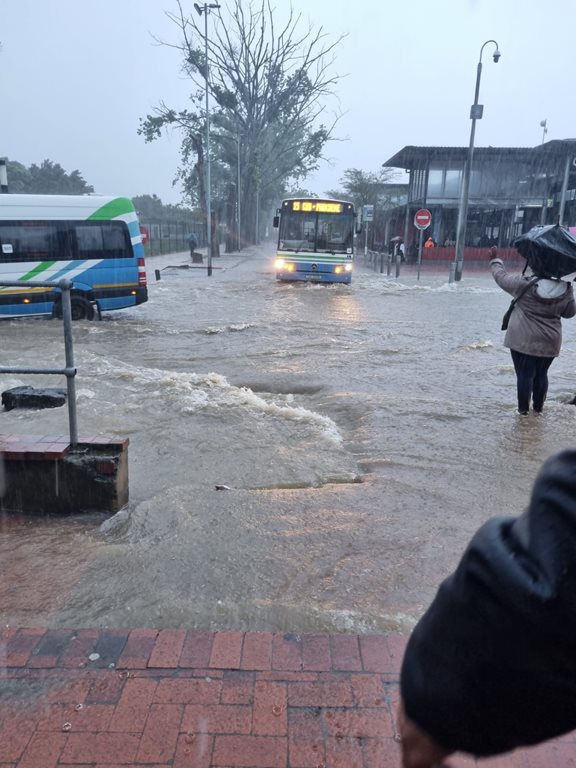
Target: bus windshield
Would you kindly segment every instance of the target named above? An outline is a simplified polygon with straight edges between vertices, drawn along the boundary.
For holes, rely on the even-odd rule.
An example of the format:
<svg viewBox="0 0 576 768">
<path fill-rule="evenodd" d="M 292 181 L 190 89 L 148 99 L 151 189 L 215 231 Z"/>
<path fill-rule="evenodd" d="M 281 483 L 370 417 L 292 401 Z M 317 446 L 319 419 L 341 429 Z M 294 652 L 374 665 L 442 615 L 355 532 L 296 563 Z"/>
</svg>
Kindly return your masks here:
<svg viewBox="0 0 576 768">
<path fill-rule="evenodd" d="M 354 215 L 349 213 L 332 214 L 284 211 L 280 221 L 279 242 L 278 250 L 298 252 L 303 250 L 315 252 L 338 253 L 352 253 L 354 222 Z"/>
</svg>

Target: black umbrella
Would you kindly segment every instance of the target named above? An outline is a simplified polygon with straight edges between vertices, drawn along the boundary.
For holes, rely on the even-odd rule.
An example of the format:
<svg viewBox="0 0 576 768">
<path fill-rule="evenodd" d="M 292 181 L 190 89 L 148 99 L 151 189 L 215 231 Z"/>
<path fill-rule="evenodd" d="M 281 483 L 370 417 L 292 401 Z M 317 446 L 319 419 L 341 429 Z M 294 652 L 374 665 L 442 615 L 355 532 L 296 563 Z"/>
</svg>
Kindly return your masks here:
<svg viewBox="0 0 576 768">
<path fill-rule="evenodd" d="M 576 239 L 567 229 L 559 225 L 548 225 L 544 226 L 536 226 L 514 240 L 513 245 L 526 260 L 533 272 L 540 277 L 551 278 L 560 278 L 569 274 L 576 272 Z"/>
</svg>

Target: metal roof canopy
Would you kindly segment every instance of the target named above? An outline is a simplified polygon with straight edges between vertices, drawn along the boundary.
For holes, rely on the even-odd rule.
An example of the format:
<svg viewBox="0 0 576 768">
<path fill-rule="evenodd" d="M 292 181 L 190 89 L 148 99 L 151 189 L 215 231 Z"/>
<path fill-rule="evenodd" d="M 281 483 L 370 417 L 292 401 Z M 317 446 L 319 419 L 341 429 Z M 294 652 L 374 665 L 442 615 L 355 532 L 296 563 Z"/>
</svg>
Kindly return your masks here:
<svg viewBox="0 0 576 768">
<path fill-rule="evenodd" d="M 568 151 L 576 152 L 576 139 L 566 139 L 550 141 L 535 147 L 474 147 L 474 156 L 478 159 L 509 159 L 528 162 L 535 160 L 537 156 L 544 154 L 554 158 L 565 157 Z M 460 161 L 464 163 L 467 157 L 468 147 L 416 146 L 408 145 L 383 163 L 382 167 L 402 168 L 406 169 L 424 167 L 430 161 Z"/>
</svg>

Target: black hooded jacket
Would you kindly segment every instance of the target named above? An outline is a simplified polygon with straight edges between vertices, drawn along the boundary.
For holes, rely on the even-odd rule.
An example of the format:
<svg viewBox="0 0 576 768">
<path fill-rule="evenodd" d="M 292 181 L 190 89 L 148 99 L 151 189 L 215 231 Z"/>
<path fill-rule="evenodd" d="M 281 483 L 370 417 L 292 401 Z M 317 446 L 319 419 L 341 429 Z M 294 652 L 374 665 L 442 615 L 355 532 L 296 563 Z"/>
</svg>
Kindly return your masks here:
<svg viewBox="0 0 576 768">
<path fill-rule="evenodd" d="M 401 688 L 407 715 L 446 748 L 484 757 L 540 742 L 576 728 L 576 450 L 567 451 L 547 460 L 535 481 L 529 508 L 518 518 L 496 518 L 486 523 L 471 540 L 455 572 L 441 586 L 431 606 L 415 628 L 408 643 L 401 673 Z"/>
</svg>

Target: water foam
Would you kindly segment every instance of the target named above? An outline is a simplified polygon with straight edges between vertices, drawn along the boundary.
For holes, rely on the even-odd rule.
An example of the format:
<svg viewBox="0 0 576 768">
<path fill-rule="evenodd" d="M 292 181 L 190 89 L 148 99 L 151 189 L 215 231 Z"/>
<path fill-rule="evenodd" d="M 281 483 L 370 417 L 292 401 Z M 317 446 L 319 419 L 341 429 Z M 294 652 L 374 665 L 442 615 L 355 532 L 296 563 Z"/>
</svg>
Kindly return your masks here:
<svg viewBox="0 0 576 768">
<path fill-rule="evenodd" d="M 204 374 L 170 371 L 152 368 L 141 368 L 117 361 L 104 361 L 98 358 L 94 360 L 98 374 L 107 378 L 114 378 L 126 381 L 138 387 L 142 386 L 156 393 L 160 391 L 165 398 L 169 398 L 178 403 L 182 413 L 189 414 L 208 408 L 247 408 L 254 413 L 260 414 L 291 422 L 306 424 L 318 428 L 326 439 L 338 445 L 342 444 L 343 439 L 335 422 L 328 417 L 300 406 L 291 405 L 293 399 L 289 394 L 283 397 L 284 402 L 278 402 L 255 393 L 248 387 L 238 387 L 230 384 L 224 376 L 215 372 Z"/>
</svg>

